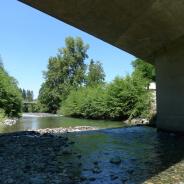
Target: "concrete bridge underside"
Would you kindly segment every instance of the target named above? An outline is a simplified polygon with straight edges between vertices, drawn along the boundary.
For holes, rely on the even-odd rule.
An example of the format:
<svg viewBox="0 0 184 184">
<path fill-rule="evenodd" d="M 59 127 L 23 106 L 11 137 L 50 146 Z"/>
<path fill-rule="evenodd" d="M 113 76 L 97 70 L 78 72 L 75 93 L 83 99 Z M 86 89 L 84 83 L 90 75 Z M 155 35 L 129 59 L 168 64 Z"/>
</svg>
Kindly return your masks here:
<svg viewBox="0 0 184 184">
<path fill-rule="evenodd" d="M 109 1 L 105 0 L 41 0 L 19 0 L 39 10 L 67 23 L 101 39 L 117 47 L 149 62 L 156 66 L 157 79 L 157 127 L 164 130 L 184 132 L 184 0 L 173 1 L 175 0 L 113 0 Z"/>
</svg>

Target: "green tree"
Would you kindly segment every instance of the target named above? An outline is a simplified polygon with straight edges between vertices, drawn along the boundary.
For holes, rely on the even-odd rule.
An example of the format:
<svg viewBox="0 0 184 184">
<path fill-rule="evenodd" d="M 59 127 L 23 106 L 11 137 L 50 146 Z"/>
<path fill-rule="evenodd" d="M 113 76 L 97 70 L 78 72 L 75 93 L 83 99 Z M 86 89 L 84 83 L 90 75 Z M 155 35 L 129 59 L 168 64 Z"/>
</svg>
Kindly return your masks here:
<svg viewBox="0 0 184 184">
<path fill-rule="evenodd" d="M 19 116 L 21 112 L 22 108 L 22 96 L 19 89 L 17 85 L 17 81 L 12 77 L 8 75 L 4 68 L 0 67 L 0 102 L 0 106 L 1 112 L 3 111 L 5 115 L 5 116 L 14 117 Z"/>
<path fill-rule="evenodd" d="M 149 82 L 148 83 L 155 81 L 156 79 L 155 67 L 152 65 L 140 59 L 136 59 L 136 60 L 132 62 L 132 65 L 134 69 L 134 73 L 140 73 L 144 79 L 145 79 Z"/>
<path fill-rule="evenodd" d="M 98 61 L 95 63 L 93 59 L 90 62 L 89 67 L 88 65 L 88 70 L 86 78 L 86 85 L 89 86 L 95 86 L 100 84 L 104 84 L 105 76 L 105 74 L 101 63 Z"/>
<path fill-rule="evenodd" d="M 26 100 L 30 102 L 33 101 L 33 91 L 29 90 L 27 90 L 26 93 Z"/>
<path fill-rule="evenodd" d="M 25 101 L 27 99 L 26 90 L 24 88 L 22 91 L 22 96 Z"/>
<path fill-rule="evenodd" d="M 0 68 L 4 68 L 3 62 L 1 56 L 0 57 Z"/>
<path fill-rule="evenodd" d="M 65 43 L 66 47 L 59 49 L 57 56 L 49 58 L 49 62 L 48 65 L 47 70 L 44 74 L 45 81 L 42 85 L 39 95 L 38 99 L 43 106 L 43 109 L 47 110 L 47 112 L 49 112 L 56 113 L 60 106 L 60 104 L 68 95 L 71 90 L 72 89 L 76 89 L 83 85 L 85 80 L 85 78 L 86 66 L 84 62 L 85 60 L 88 56 L 87 55 L 88 45 L 84 44 L 81 38 L 77 38 L 75 39 L 71 37 L 69 37 L 65 39 Z"/>
</svg>

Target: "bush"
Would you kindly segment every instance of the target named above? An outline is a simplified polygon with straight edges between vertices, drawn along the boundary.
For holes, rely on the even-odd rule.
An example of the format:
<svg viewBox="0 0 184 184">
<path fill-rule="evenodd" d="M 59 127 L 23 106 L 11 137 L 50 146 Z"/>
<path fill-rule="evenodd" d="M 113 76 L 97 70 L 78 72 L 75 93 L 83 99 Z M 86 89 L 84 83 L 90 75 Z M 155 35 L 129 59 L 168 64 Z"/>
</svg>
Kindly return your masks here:
<svg viewBox="0 0 184 184">
<path fill-rule="evenodd" d="M 107 104 L 109 117 L 112 119 L 127 119 L 127 118 L 131 119 L 135 117 L 146 117 L 149 113 L 150 103 L 151 101 L 150 94 L 147 90 L 145 86 L 146 86 L 146 81 L 137 74 L 136 75 L 128 76 L 124 79 L 117 77 L 108 87 L 107 91 L 108 95 Z"/>
<path fill-rule="evenodd" d="M 106 105 L 105 101 L 106 95 L 105 88 L 104 88 L 101 86 L 95 88 L 91 87 L 83 87 L 78 90 L 72 91 L 69 96 L 65 101 L 63 104 L 61 109 L 60 112 L 61 113 L 67 116 L 80 117 L 82 117 L 94 119 L 104 119 L 106 115 Z"/>
<path fill-rule="evenodd" d="M 95 119 L 109 119 L 118 120 L 122 119 L 123 120 L 128 118 L 131 119 L 135 117 L 144 117 L 148 116 L 149 112 L 150 105 L 151 99 L 150 94 L 146 88 L 147 81 L 142 78 L 138 73 L 123 78 L 117 77 L 113 82 L 106 86 L 88 87 L 83 87 L 76 91 L 72 91 L 68 97 L 62 105 L 62 108 L 60 109 L 60 113 L 67 116 L 80 117 Z"/>
</svg>

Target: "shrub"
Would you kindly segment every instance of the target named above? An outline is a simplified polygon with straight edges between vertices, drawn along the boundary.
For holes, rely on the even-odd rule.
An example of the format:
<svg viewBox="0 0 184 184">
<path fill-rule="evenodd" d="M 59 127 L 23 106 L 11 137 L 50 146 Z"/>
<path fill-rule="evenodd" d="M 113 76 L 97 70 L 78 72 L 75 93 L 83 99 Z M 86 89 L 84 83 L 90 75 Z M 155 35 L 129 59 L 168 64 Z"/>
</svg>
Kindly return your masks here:
<svg viewBox="0 0 184 184">
<path fill-rule="evenodd" d="M 107 91 L 108 95 L 107 104 L 108 109 L 108 113 L 111 119 L 127 119 L 127 118 L 131 119 L 135 117 L 139 117 L 141 116 L 146 117 L 148 114 L 150 106 L 150 99 L 151 101 L 150 94 L 145 87 L 146 85 L 146 81 L 137 74 L 136 75 L 128 76 L 125 79 L 117 77 L 108 87 Z"/>
<path fill-rule="evenodd" d="M 101 87 L 103 86 L 99 86 L 95 88 L 93 87 L 83 87 L 78 90 L 72 91 L 68 97 L 62 105 L 60 112 L 61 113 L 67 116 L 82 117 L 94 119 L 104 119 L 106 115 L 105 97 L 106 95 L 105 88 Z"/>
<path fill-rule="evenodd" d="M 131 76 L 128 76 L 124 78 L 116 77 L 114 81 L 107 86 L 87 87 L 83 87 L 78 90 L 72 91 L 68 97 L 64 102 L 60 111 L 63 115 L 77 117 L 81 117 L 95 119 L 111 119 L 115 120 L 126 119 L 128 118 L 131 119 L 135 117 L 144 117 L 148 116 L 150 106 L 151 98 L 150 94 L 146 88 L 147 81 L 142 78 L 137 72 Z"/>
</svg>

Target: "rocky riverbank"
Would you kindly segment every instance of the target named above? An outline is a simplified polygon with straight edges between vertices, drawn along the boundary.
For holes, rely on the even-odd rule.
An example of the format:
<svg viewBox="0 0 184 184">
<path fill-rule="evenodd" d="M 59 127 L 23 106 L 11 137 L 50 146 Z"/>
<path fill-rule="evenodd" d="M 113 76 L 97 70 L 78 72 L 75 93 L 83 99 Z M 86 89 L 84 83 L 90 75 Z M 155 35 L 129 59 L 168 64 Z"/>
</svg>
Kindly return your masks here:
<svg viewBox="0 0 184 184">
<path fill-rule="evenodd" d="M 0 171 L 1 175 L 0 179 L 0 183 L 5 184 L 43 184 L 47 183 L 58 184 L 70 184 L 85 183 L 87 184 L 96 180 L 96 178 L 91 176 L 89 178 L 82 175 L 80 175 L 79 168 L 83 166 L 82 159 L 83 155 L 79 152 L 73 150 L 76 141 L 71 140 L 66 132 L 70 132 L 91 130 L 93 129 L 90 127 L 74 127 L 76 128 L 62 129 L 48 129 L 32 131 L 26 131 L 11 133 L 4 134 L 0 134 Z M 94 167 L 90 169 L 94 175 L 103 172 L 98 165 L 99 160 L 93 162 Z M 111 158 L 110 163 L 117 165 L 121 163 L 121 159 L 118 157 L 114 157 L 116 158 Z M 118 177 L 115 175 L 111 175 L 112 180 L 114 180 Z"/>
<path fill-rule="evenodd" d="M 22 116 L 24 118 L 37 117 L 58 117 L 63 115 L 61 115 L 53 114 L 49 113 L 23 113 Z"/>
<path fill-rule="evenodd" d="M 75 179 L 72 175 L 68 178 L 68 173 L 66 176 L 67 169 L 73 167 L 72 163 L 67 163 L 67 165 L 63 164 L 64 160 L 67 156 L 73 155 L 79 160 L 77 164 L 81 164 L 78 152 L 73 152 L 71 146 L 75 143 L 70 141 L 68 137 L 63 135 L 61 136 L 55 136 L 49 133 L 39 134 L 38 132 L 30 131 L 27 132 L 20 132 L 8 134 L 0 135 L 0 171 L 1 175 L 0 179 L 0 183 L 5 184 L 35 184 L 54 183 L 52 184 L 67 183 L 65 184 L 71 183 L 75 181 Z M 80 177 L 79 179 L 76 183 L 80 181 Z"/>
<path fill-rule="evenodd" d="M 58 128 L 54 128 L 50 129 L 51 128 L 41 129 L 36 129 L 35 130 L 33 129 L 27 131 L 33 131 L 38 133 L 42 135 L 45 134 L 50 134 L 56 136 L 64 133 L 75 132 L 86 131 L 97 130 L 97 128 L 89 126 L 78 126 L 74 127 L 63 128 L 65 127 Z"/>
<path fill-rule="evenodd" d="M 11 126 L 17 123 L 18 119 L 19 118 L 11 118 L 13 119 L 8 118 L 6 119 L 5 119 L 1 122 L 0 123 L 3 123 L 5 125 Z"/>
</svg>

